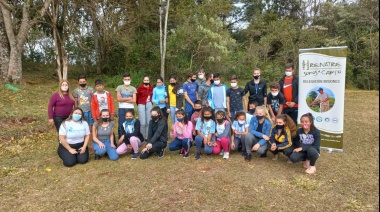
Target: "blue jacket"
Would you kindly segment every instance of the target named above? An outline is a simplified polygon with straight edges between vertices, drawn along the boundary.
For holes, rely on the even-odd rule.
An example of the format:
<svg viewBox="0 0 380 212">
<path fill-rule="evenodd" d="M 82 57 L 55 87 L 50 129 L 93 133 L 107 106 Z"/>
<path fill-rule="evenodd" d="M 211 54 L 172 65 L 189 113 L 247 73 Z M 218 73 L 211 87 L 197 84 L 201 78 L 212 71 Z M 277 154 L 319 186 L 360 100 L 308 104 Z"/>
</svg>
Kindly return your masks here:
<svg viewBox="0 0 380 212">
<path fill-rule="evenodd" d="M 253 116 L 251 119 L 249 126 L 249 132 L 255 136 L 259 138 L 260 138 L 259 145 L 260 143 L 260 146 L 264 145 L 267 141 L 263 139 L 263 135 L 268 135 L 266 136 L 270 137 L 270 134 L 272 126 L 271 122 L 265 118 L 264 117 L 263 127 L 262 129 L 263 133 L 256 131 L 256 130 L 258 126 L 259 125 L 258 120 L 256 116 Z"/>
<path fill-rule="evenodd" d="M 213 109 L 215 109 L 214 98 L 213 93 L 215 88 L 215 84 L 212 84 L 208 93 L 208 100 L 209 106 Z M 224 98 L 223 107 L 226 108 L 227 108 L 226 103 L 226 95 L 228 88 L 225 84 L 220 85 L 226 89 L 223 89 L 223 94 L 222 94 Z"/>
<path fill-rule="evenodd" d="M 161 100 L 166 100 L 167 96 L 166 87 L 163 85 L 161 88 L 157 87 L 156 86 L 153 90 L 152 101 L 153 103 L 161 108 L 167 107 L 166 106 L 167 102 L 161 103 L 158 102 Z"/>
</svg>

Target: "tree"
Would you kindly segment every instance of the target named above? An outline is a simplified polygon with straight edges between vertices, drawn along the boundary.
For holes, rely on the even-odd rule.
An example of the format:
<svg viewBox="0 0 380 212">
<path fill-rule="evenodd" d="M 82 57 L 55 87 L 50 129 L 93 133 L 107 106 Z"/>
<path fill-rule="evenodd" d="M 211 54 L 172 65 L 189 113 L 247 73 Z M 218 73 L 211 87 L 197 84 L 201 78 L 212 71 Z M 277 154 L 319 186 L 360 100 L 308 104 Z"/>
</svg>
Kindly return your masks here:
<svg viewBox="0 0 380 212">
<path fill-rule="evenodd" d="M 13 1 L 13 4 L 8 3 L 4 0 L 0 0 L 0 7 L 2 14 L 9 47 L 10 47 L 9 56 L 8 69 L 6 79 L 12 82 L 19 83 L 22 79 L 22 56 L 24 44 L 25 44 L 29 29 L 30 28 L 37 23 L 39 18 L 44 15 L 47 9 L 50 4 L 51 0 L 45 0 L 42 6 L 37 4 L 39 3 L 33 0 L 22 2 L 24 1 Z M 36 7 L 41 7 L 37 13 L 31 14 L 31 6 Z M 19 17 L 15 15 L 19 6 L 22 11 L 21 20 L 19 20 Z M 6 41 L 0 41 L 1 43 Z"/>
<path fill-rule="evenodd" d="M 160 34 L 160 46 L 161 64 L 161 70 L 160 68 L 161 77 L 165 78 L 165 63 L 166 53 L 166 49 L 167 43 L 166 45 L 167 34 L 167 30 L 168 16 L 169 12 L 170 0 L 160 0 L 159 10 L 159 14 Z M 164 28 L 162 31 L 162 15 L 164 10 L 165 10 L 165 17 L 164 24 Z M 166 2 L 166 8 L 165 6 L 163 10 L 163 2 Z"/>
<path fill-rule="evenodd" d="M 8 74 L 9 54 L 10 53 L 9 46 L 9 42 L 7 37 L 6 34 L 4 22 L 2 14 L 2 12 L 0 9 L 0 79 L 2 79 L 2 80 L 6 78 Z"/>
</svg>

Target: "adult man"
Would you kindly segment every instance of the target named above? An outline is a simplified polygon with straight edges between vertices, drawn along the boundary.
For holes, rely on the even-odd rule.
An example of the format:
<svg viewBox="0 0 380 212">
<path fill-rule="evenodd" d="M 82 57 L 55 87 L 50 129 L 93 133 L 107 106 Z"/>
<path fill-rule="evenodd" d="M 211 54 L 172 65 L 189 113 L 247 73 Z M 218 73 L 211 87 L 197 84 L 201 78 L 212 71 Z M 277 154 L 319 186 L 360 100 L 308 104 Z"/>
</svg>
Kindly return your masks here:
<svg viewBox="0 0 380 212">
<path fill-rule="evenodd" d="M 255 68 L 253 71 L 253 80 L 249 81 L 246 85 L 244 89 L 244 92 L 246 95 L 248 91 L 249 93 L 249 102 L 257 101 L 258 102 L 258 106 L 266 106 L 267 102 L 267 87 L 265 81 L 261 80 L 261 71 L 259 68 Z M 248 108 L 248 105 L 246 105 L 246 108 Z"/>
<path fill-rule="evenodd" d="M 318 90 L 319 94 L 316 98 L 310 105 L 310 106 L 314 106 L 319 100 L 320 102 L 320 112 L 325 112 L 329 110 L 329 100 L 330 96 L 325 92 L 324 93 L 323 88 L 320 87 Z"/>
<path fill-rule="evenodd" d="M 206 80 L 204 68 L 202 66 L 197 72 L 198 80 L 197 78 L 196 82 L 198 86 L 198 90 L 199 89 L 201 85 L 205 84 Z M 199 93 L 199 90 L 198 91 Z"/>
<path fill-rule="evenodd" d="M 294 65 L 291 63 L 289 63 L 285 65 L 285 76 L 279 81 L 280 87 L 280 91 L 284 96 L 286 101 L 283 108 L 283 113 L 288 115 L 292 118 L 295 123 L 297 123 L 298 115 L 298 78 L 299 77 L 295 76 Z"/>
</svg>

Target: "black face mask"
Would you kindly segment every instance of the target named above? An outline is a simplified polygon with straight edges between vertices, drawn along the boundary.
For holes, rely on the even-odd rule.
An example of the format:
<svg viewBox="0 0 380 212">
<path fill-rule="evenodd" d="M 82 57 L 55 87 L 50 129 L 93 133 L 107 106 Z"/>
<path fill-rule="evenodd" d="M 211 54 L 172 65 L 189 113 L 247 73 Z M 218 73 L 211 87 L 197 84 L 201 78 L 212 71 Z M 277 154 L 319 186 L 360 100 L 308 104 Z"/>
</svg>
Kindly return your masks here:
<svg viewBox="0 0 380 212">
<path fill-rule="evenodd" d="M 210 83 L 213 84 L 214 82 L 214 80 L 210 80 Z"/>
<path fill-rule="evenodd" d="M 256 116 L 258 120 L 260 120 L 264 118 L 264 116 L 257 116 L 259 115 Z"/>
<path fill-rule="evenodd" d="M 170 85 L 175 86 L 177 84 L 175 83 L 170 83 Z"/>
<path fill-rule="evenodd" d="M 221 119 L 216 119 L 219 124 L 223 123 L 224 119 L 223 118 Z"/>
<path fill-rule="evenodd" d="M 201 110 L 201 108 L 197 109 L 193 109 L 197 112 L 200 112 Z"/>
<path fill-rule="evenodd" d="M 132 118 L 126 118 L 127 123 L 128 122 L 130 122 L 134 119 Z"/>
<path fill-rule="evenodd" d="M 276 125 L 276 128 L 279 129 L 283 129 L 284 127 L 284 125 Z"/>
<path fill-rule="evenodd" d="M 86 83 L 82 84 L 78 84 L 81 85 L 79 86 L 83 88 L 86 87 Z"/>
<path fill-rule="evenodd" d="M 257 80 L 258 79 L 260 78 L 260 75 L 256 76 L 253 76 L 253 78 Z"/>
<path fill-rule="evenodd" d="M 197 80 L 195 79 L 191 79 L 191 82 L 195 82 Z"/>
<path fill-rule="evenodd" d="M 255 112 L 255 108 L 251 109 L 249 109 L 249 113 L 252 114 L 256 113 Z"/>
<path fill-rule="evenodd" d="M 103 123 L 104 122 L 108 122 L 109 118 L 102 118 Z"/>
<path fill-rule="evenodd" d="M 157 121 L 159 118 L 158 114 L 157 116 L 151 116 L 151 117 L 153 121 Z"/>
<path fill-rule="evenodd" d="M 211 116 L 204 116 L 203 118 L 206 120 L 210 120 L 211 118 Z"/>
<path fill-rule="evenodd" d="M 146 86 L 147 86 L 151 83 L 142 83 Z"/>
</svg>

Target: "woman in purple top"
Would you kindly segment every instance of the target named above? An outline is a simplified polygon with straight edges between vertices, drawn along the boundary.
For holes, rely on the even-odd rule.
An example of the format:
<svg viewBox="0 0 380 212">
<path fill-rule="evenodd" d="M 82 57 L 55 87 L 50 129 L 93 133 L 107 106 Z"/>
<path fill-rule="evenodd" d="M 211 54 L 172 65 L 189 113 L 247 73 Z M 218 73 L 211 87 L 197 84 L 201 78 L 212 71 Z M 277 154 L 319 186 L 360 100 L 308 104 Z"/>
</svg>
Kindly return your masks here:
<svg viewBox="0 0 380 212">
<path fill-rule="evenodd" d="M 62 80 L 59 84 L 58 92 L 55 92 L 51 97 L 49 102 L 48 109 L 49 124 L 54 124 L 58 132 L 62 122 L 68 118 L 72 111 L 75 103 L 74 99 L 72 95 L 69 90 L 69 84 L 67 80 Z"/>
</svg>

